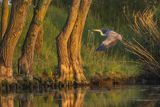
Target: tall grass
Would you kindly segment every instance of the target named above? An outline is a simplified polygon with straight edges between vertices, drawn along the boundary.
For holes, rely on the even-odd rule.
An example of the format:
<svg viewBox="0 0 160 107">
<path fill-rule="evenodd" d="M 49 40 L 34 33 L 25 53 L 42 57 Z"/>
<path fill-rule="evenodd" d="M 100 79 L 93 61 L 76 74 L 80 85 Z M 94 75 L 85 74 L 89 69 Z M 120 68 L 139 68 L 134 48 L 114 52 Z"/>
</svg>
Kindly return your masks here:
<svg viewBox="0 0 160 107">
<path fill-rule="evenodd" d="M 133 14 L 133 20 L 132 20 L 130 25 L 132 25 L 131 27 L 136 35 L 132 41 L 128 42 L 125 43 L 128 48 L 130 52 L 138 56 L 140 60 L 143 64 L 144 66 L 143 68 L 148 71 L 150 71 L 154 73 L 156 73 L 156 75 L 159 75 L 159 72 L 156 71 L 160 71 L 160 50 L 159 52 L 160 47 L 159 43 L 160 39 L 160 32 L 158 28 L 158 26 L 155 15 L 157 11 L 156 9 L 148 9 L 147 7 L 147 9 L 141 12 L 140 11 L 136 13 Z"/>
</svg>

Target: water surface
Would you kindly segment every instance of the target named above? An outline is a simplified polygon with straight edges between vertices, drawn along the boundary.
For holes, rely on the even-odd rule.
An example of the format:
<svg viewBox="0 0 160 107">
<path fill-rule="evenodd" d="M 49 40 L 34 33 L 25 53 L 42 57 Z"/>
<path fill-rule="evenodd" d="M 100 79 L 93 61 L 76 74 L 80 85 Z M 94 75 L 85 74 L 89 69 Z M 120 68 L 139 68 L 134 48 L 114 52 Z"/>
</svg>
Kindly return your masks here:
<svg viewBox="0 0 160 107">
<path fill-rule="evenodd" d="M 104 89 L 92 89 L 86 88 L 80 89 L 82 88 L 76 89 L 68 89 L 56 90 L 46 93 L 37 93 L 39 92 L 31 93 L 19 93 L 5 94 L 1 94 L 0 99 L 0 107 L 160 107 L 160 86 L 120 86 L 118 87 L 114 87 L 114 88 L 110 90 Z"/>
</svg>

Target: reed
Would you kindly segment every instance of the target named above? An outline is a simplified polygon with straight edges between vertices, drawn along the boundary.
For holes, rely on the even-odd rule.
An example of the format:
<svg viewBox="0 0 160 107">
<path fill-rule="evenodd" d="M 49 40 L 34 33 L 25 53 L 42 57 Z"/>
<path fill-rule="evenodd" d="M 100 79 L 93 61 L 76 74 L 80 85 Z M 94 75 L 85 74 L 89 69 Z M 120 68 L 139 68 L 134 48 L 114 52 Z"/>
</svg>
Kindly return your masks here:
<svg viewBox="0 0 160 107">
<path fill-rule="evenodd" d="M 158 25 L 156 21 L 155 15 L 157 10 L 155 9 L 150 9 L 148 8 L 143 11 L 139 11 L 133 14 L 133 20 L 131 21 L 130 22 L 131 27 L 135 34 L 135 37 L 130 41 L 125 40 L 124 43 L 128 50 L 130 52 L 134 54 L 139 57 L 140 61 L 143 63 L 145 70 L 151 71 L 157 75 L 159 75 L 158 71 L 160 70 L 160 56 L 159 58 L 160 53 L 159 51 L 160 47 L 159 43 L 160 39 L 160 32 L 158 28 Z"/>
</svg>

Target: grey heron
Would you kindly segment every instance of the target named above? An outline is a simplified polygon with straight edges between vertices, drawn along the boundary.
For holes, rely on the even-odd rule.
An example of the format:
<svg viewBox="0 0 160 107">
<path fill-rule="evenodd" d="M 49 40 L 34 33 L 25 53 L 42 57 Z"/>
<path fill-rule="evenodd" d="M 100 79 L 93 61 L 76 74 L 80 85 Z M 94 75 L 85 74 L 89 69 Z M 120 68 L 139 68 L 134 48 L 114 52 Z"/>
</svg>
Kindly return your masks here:
<svg viewBox="0 0 160 107">
<path fill-rule="evenodd" d="M 112 30 L 104 28 L 100 29 L 93 29 L 93 31 L 101 33 L 100 34 L 100 35 L 105 37 L 104 41 L 102 41 L 102 42 L 98 48 L 97 47 L 96 51 L 101 51 L 105 50 L 105 49 L 110 47 L 116 44 L 117 44 L 118 41 L 122 41 L 122 35 L 121 35 L 118 33 Z"/>
</svg>

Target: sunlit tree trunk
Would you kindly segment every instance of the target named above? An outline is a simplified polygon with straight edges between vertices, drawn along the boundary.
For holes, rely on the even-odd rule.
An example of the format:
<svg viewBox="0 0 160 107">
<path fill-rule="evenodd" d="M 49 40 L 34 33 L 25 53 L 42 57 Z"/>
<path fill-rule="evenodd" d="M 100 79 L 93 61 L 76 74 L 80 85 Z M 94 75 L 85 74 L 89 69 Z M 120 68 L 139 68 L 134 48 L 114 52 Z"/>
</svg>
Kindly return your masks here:
<svg viewBox="0 0 160 107">
<path fill-rule="evenodd" d="M 44 31 L 43 26 L 42 24 L 41 27 L 39 31 L 38 36 L 36 40 L 35 47 L 35 52 L 39 58 L 42 54 L 42 50 L 43 42 Z M 37 7 L 38 1 L 38 0 L 32 0 L 32 3 L 35 9 L 36 5 Z"/>
<path fill-rule="evenodd" d="M 3 37 L 7 27 L 8 23 L 9 9 L 8 0 L 2 0 L 2 10 L 1 23 L 1 30 L 0 39 L 2 40 Z"/>
<path fill-rule="evenodd" d="M 87 83 L 87 80 L 83 72 L 83 67 L 81 57 L 81 43 L 82 35 L 86 19 L 90 7 L 91 1 L 92 0 L 80 0 L 78 5 L 77 6 L 75 10 L 73 7 L 77 5 L 72 5 L 70 13 L 73 12 L 72 9 L 74 9 L 74 13 L 75 12 L 79 14 L 72 13 L 72 14 L 69 15 L 69 18 L 72 17 L 74 18 L 74 21 L 72 21 L 72 28 L 69 23 L 70 20 L 67 20 L 67 23 L 63 30 L 58 37 L 57 41 L 58 57 L 58 62 L 60 73 L 60 78 L 61 82 L 67 83 L 65 82 L 75 81 L 79 84 L 83 84 Z M 68 32 L 70 33 L 65 33 Z M 74 1 L 73 2 L 74 4 Z"/>
<path fill-rule="evenodd" d="M 28 8 L 31 2 L 31 0 L 12 0 L 12 4 L 11 15 L 9 23 L 6 31 L 2 42 L 0 46 L 0 78 L 3 78 L 12 77 L 13 74 L 12 69 L 12 61 L 15 47 L 20 36 L 22 32 L 23 28 L 25 24 L 26 17 Z"/>
<path fill-rule="evenodd" d="M 68 51 L 68 41 L 69 39 L 75 24 L 77 17 L 80 4 L 80 1 L 82 0 L 72 0 L 72 4 L 66 24 L 61 32 L 58 36 L 56 40 L 57 44 L 58 58 L 58 65 L 60 76 L 60 81 L 63 83 L 72 83 L 74 80 L 74 78 L 71 65 L 70 66 Z"/>
<path fill-rule="evenodd" d="M 51 0 L 39 0 L 37 5 L 34 11 L 34 15 L 32 19 L 32 21 L 30 25 L 29 29 L 27 33 L 27 35 L 24 42 L 22 49 L 21 57 L 19 59 L 19 65 L 18 63 L 19 72 L 28 75 L 26 76 L 31 76 L 32 74 L 32 69 L 34 53 L 36 40 L 39 35 L 38 35 L 40 30 L 45 16 L 49 6 L 51 2 Z"/>
<path fill-rule="evenodd" d="M 41 27 L 38 33 L 38 36 L 36 40 L 35 49 L 35 54 L 36 52 L 38 56 L 41 56 L 42 55 L 42 51 L 43 41 L 44 32 L 43 25 L 41 25 Z"/>
<path fill-rule="evenodd" d="M 79 13 L 77 18 L 76 23 L 73 30 L 70 41 L 70 53 L 71 57 L 69 58 L 71 58 L 71 62 L 73 69 L 74 73 L 75 71 L 76 82 L 79 84 L 87 83 L 87 80 L 84 74 L 83 69 L 82 61 L 81 56 L 81 47 L 82 35 L 84 27 L 86 20 L 87 15 L 91 4 L 91 0 L 81 0 L 81 5 L 79 9 L 79 10 L 78 14 Z"/>
</svg>

